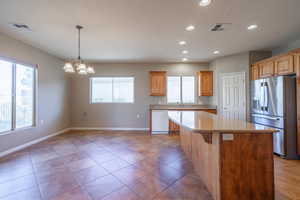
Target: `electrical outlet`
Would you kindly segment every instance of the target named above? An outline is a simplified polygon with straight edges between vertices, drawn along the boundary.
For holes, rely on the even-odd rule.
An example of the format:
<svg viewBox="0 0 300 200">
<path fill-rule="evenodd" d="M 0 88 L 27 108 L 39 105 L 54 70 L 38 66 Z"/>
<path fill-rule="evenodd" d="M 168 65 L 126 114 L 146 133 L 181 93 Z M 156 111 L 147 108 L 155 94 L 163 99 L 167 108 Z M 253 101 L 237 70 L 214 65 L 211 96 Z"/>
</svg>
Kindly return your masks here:
<svg viewBox="0 0 300 200">
<path fill-rule="evenodd" d="M 43 125 L 44 124 L 44 120 L 40 120 L 40 125 Z"/>
<path fill-rule="evenodd" d="M 137 116 L 138 120 L 140 118 L 140 114 L 137 114 L 136 118 Z"/>
</svg>

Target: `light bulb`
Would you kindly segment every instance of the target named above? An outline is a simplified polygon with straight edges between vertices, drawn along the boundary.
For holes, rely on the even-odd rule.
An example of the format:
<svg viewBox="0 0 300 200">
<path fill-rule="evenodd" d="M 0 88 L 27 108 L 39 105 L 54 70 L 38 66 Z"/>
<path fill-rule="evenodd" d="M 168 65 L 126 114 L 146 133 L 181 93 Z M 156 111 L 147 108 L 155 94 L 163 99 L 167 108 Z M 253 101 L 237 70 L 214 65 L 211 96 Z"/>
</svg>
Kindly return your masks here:
<svg viewBox="0 0 300 200">
<path fill-rule="evenodd" d="M 87 73 L 86 69 L 82 69 L 78 71 L 78 74 L 81 75 L 87 75 Z"/>
<path fill-rule="evenodd" d="M 95 72 L 93 67 L 89 66 L 88 66 L 86 71 L 88 72 L 86 73 L 92 74 L 96 73 Z"/>
<path fill-rule="evenodd" d="M 205 7 L 211 4 L 211 0 L 200 0 L 199 3 L 200 6 Z"/>
<path fill-rule="evenodd" d="M 71 63 L 65 63 L 64 67 L 63 68 L 65 72 L 70 73 L 74 73 L 75 72 L 73 67 Z"/>
<path fill-rule="evenodd" d="M 77 68 L 78 71 L 82 70 L 86 70 L 86 65 L 84 63 L 80 63 Z"/>
</svg>

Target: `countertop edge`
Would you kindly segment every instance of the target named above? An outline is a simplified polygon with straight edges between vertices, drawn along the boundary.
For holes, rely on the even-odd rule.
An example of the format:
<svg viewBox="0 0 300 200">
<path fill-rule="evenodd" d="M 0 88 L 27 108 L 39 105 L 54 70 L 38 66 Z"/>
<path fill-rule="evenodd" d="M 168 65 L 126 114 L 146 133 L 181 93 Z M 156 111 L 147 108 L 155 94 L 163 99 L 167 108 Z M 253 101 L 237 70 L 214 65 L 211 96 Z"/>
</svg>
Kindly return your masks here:
<svg viewBox="0 0 300 200">
<path fill-rule="evenodd" d="M 205 134 L 211 134 L 215 133 L 222 134 L 245 134 L 249 133 L 254 134 L 272 134 L 276 132 L 278 132 L 278 130 L 274 129 L 275 130 L 270 129 L 269 131 L 268 129 L 262 130 L 233 130 L 227 129 L 229 130 L 224 129 L 220 130 L 218 129 L 208 130 L 204 129 L 200 130 L 201 129 L 195 129 L 187 126 L 169 116 L 169 120 L 170 120 L 182 127 L 189 130 L 190 131 L 194 133 Z"/>
</svg>

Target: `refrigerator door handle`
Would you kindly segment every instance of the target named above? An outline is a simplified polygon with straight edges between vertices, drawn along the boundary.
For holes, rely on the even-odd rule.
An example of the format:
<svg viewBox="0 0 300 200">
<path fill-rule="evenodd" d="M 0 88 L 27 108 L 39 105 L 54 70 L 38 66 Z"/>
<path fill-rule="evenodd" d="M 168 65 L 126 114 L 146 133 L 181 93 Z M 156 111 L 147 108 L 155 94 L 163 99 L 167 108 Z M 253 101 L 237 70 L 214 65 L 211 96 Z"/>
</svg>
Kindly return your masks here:
<svg viewBox="0 0 300 200">
<path fill-rule="evenodd" d="M 275 120 L 280 120 L 280 118 L 278 117 L 265 116 L 254 114 L 252 114 L 252 116 L 266 119 Z"/>
</svg>

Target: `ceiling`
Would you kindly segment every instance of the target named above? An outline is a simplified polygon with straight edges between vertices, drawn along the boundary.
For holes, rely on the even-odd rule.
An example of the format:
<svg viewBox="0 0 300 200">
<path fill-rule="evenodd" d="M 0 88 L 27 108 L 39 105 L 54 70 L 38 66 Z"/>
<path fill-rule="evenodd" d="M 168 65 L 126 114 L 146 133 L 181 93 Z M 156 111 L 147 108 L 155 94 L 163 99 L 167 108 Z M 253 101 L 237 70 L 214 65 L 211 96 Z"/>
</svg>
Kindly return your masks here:
<svg viewBox="0 0 300 200">
<path fill-rule="evenodd" d="M 189 52 L 187 58 L 192 62 L 203 62 L 210 61 L 219 56 L 223 56 L 251 50 L 268 49 L 276 47 L 299 36 L 300 30 L 300 0 L 214 0 L 209 7 L 200 7 L 197 0 L 50 0 L 2 0 L 0 8 L 0 32 L 46 51 L 63 59 L 69 59 L 76 58 L 77 52 L 77 33 L 74 25 L 80 24 L 85 27 L 82 32 L 82 57 L 86 60 L 93 62 L 180 62 L 183 57 L 181 51 L 186 48 Z M 209 30 L 214 24 L 219 22 L 232 23 L 221 32 L 213 32 Z M 13 27 L 10 23 L 19 23 L 28 25 L 32 30 L 20 30 Z M 250 31 L 246 29 L 249 24 L 258 24 L 258 29 Z M 190 32 L 185 31 L 185 27 L 191 24 L 195 25 L 196 29 Z M 187 45 L 183 47 L 178 44 L 179 40 L 187 40 Z M 220 50 L 220 55 L 213 55 L 214 50 Z"/>
</svg>

